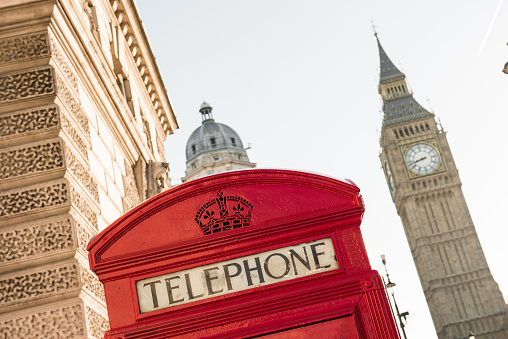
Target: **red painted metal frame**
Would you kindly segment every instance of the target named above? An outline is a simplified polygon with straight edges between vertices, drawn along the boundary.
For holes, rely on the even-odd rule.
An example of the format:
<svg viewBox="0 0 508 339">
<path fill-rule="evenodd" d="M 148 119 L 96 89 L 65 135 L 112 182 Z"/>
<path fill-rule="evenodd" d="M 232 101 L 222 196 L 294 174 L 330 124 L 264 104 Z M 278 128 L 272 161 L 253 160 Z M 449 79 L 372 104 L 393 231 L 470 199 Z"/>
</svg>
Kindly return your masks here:
<svg viewBox="0 0 508 339">
<path fill-rule="evenodd" d="M 104 337 L 117 339 L 182 337 L 205 338 L 221 338 L 254 337 L 268 335 L 272 338 L 285 336 L 284 332 L 290 329 L 293 336 L 302 337 L 318 328 L 351 331 L 351 338 L 400 338 L 380 274 L 371 269 L 360 231 L 364 207 L 358 187 L 352 183 L 314 174 L 293 171 L 257 169 L 223 173 L 185 183 L 160 194 L 132 209 L 91 240 L 88 246 L 90 266 L 104 285 L 111 330 Z M 339 269 L 171 307 L 147 313 L 140 313 L 135 285 L 138 280 L 316 240 L 331 237 L 339 265 Z M 200 207 L 217 196 L 218 191 L 245 199 L 253 205 L 251 224 L 246 227 L 205 235 L 194 219 Z"/>
</svg>

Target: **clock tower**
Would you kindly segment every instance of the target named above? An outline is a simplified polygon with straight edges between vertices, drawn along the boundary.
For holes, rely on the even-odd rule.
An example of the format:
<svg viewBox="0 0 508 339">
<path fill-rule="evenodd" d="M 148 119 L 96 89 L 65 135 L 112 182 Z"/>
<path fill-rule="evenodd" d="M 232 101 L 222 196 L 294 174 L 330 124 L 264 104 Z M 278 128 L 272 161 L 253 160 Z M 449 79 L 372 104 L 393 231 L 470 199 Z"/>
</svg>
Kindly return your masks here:
<svg viewBox="0 0 508 339">
<path fill-rule="evenodd" d="M 465 338 L 471 329 L 480 339 L 495 339 L 508 338 L 508 320 L 505 303 L 500 290 L 490 272 L 461 188 L 461 183 L 445 133 L 435 120 L 435 116 L 416 101 L 406 83 L 405 76 L 387 56 L 376 35 L 380 58 L 380 70 L 379 93 L 382 97 L 384 114 L 380 144 L 382 149 L 380 157 L 390 192 L 403 226 L 432 317 L 437 334 L 440 339 Z"/>
</svg>

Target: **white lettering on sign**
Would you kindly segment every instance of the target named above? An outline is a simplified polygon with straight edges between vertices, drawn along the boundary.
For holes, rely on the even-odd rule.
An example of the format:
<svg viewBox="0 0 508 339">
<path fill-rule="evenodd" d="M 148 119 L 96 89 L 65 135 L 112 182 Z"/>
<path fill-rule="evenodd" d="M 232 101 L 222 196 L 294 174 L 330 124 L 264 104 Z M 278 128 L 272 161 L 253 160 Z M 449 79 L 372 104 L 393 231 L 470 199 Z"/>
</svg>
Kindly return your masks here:
<svg viewBox="0 0 508 339">
<path fill-rule="evenodd" d="M 144 313 L 231 293 L 293 279 L 339 268 L 333 247 L 331 238 L 323 239 L 251 255 L 230 260 L 145 279 L 136 282 L 140 312 Z"/>
</svg>

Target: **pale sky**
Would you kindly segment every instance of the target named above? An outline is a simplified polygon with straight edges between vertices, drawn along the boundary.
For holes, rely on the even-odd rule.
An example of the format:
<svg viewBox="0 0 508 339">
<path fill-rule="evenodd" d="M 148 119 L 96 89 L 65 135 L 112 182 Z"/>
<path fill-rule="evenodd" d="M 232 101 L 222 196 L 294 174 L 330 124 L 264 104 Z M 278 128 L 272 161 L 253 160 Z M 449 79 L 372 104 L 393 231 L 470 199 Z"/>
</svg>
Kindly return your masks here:
<svg viewBox="0 0 508 339">
<path fill-rule="evenodd" d="M 386 254 L 390 276 L 397 285 L 395 292 L 400 311 L 409 311 L 407 334 L 410 339 L 437 338 L 402 226 L 389 192 L 379 160 L 379 133 L 382 121 L 382 103 L 378 93 L 379 59 L 377 44 L 372 32 L 371 19 L 375 24 L 383 47 L 396 66 L 406 74 L 408 84 L 418 102 L 435 113 L 443 124 L 462 181 L 464 194 L 492 273 L 506 297 L 508 293 L 508 274 L 506 262 L 508 255 L 508 224 L 503 212 L 508 208 L 507 153 L 508 76 L 500 72 L 508 58 L 508 3 L 501 4 L 496 20 L 491 24 L 500 0 L 427 1 L 379 0 L 360 1 L 242 0 L 172 0 L 138 0 L 138 7 L 181 128 L 164 142 L 173 184 L 179 183 L 185 172 L 185 145 L 189 136 L 201 123 L 199 108 L 204 99 L 212 105 L 215 121 L 231 126 L 241 137 L 244 144 L 252 143 L 247 155 L 262 168 L 283 168 L 317 172 L 325 175 L 353 180 L 360 188 L 366 204 L 365 216 L 361 227 L 372 267 L 385 275 L 379 255 Z"/>
</svg>

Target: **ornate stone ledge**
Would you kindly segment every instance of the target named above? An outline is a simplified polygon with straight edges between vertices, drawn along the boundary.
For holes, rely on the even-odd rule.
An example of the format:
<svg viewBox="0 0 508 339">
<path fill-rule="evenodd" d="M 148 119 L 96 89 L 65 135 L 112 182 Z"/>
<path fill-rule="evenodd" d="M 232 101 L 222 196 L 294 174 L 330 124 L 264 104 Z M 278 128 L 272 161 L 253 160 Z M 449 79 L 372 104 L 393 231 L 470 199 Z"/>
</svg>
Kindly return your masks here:
<svg viewBox="0 0 508 339">
<path fill-rule="evenodd" d="M 55 93 L 56 88 L 54 79 L 55 75 L 52 66 L 47 67 L 27 71 L 0 75 L 0 104 L 7 103 L 19 100 L 35 98 L 43 96 L 56 94 Z"/>
<path fill-rule="evenodd" d="M 59 182 L 47 183 L 43 185 L 34 186 L 18 189 L 0 192 L 0 220 L 5 218 L 23 215 L 30 213 L 40 212 L 51 207 L 62 207 L 69 203 L 68 184 L 67 180 L 63 180 Z"/>
<path fill-rule="evenodd" d="M 0 262 L 4 264 L 8 263 L 12 264 L 21 260 L 32 259 L 48 253 L 66 250 L 74 247 L 72 224 L 70 217 L 60 220 L 52 221 L 39 225 L 26 226 L 22 228 L 5 231 L 0 233 Z"/>
<path fill-rule="evenodd" d="M 94 179 L 90 174 L 89 169 L 84 166 L 76 157 L 68 146 L 65 146 L 65 153 L 66 163 L 67 167 L 72 173 L 83 185 L 90 193 L 96 202 L 99 203 L 99 199 L 98 186 Z"/>
<path fill-rule="evenodd" d="M 54 40 L 55 39 L 51 39 L 51 53 L 52 57 L 60 71 L 63 73 L 71 85 L 71 87 L 78 96 L 79 94 L 78 83 L 75 75 L 73 71 L 66 60 L 66 59 Z"/>
<path fill-rule="evenodd" d="M 86 220 L 94 227 L 94 230 L 98 231 L 98 226 L 97 215 L 96 213 L 77 191 L 72 185 L 70 191 L 71 195 L 71 199 L 72 203 Z"/>
<path fill-rule="evenodd" d="M 81 272 L 81 276 L 83 287 L 87 290 L 99 300 L 103 302 L 105 308 L 105 296 L 103 286 L 95 275 L 85 267 L 81 266 L 80 270 Z"/>
<path fill-rule="evenodd" d="M 5 64 L 18 61 L 23 61 L 27 59 L 31 59 L 41 57 L 47 57 L 50 55 L 49 38 L 47 32 L 43 32 L 39 33 L 34 33 L 26 35 L 14 36 L 15 37 L 4 38 L 0 40 L 0 64 Z"/>
<path fill-rule="evenodd" d="M 57 129 L 59 125 L 58 108 L 56 105 L 50 105 L 46 106 L 37 107 L 26 110 L 10 112 L 0 116 L 0 140 L 11 137 L 19 137 L 28 134 L 39 133 L 45 130 L 53 129 Z"/>
<path fill-rule="evenodd" d="M 82 225 L 76 221 L 75 221 L 77 240 L 77 246 L 84 256 L 87 257 L 88 253 L 86 249 L 87 246 L 94 234 L 93 234 Z"/>
<path fill-rule="evenodd" d="M 40 271 L 33 272 L 15 276 L 7 277 L 0 278 L 0 306 L 3 308 L 8 305 L 16 304 L 72 291 L 80 288 L 78 265 L 77 260 L 72 263 L 61 264 L 54 268 L 46 269 L 39 269 Z"/>
<path fill-rule="evenodd" d="M 57 94 L 61 101 L 65 105 L 76 121 L 82 130 L 85 134 L 86 138 L 89 139 L 90 135 L 89 122 L 87 117 L 80 105 L 79 101 L 69 90 L 66 85 L 64 81 L 61 77 L 56 77 L 56 86 L 58 89 Z"/>
<path fill-rule="evenodd" d="M 86 159 L 88 159 L 88 154 L 87 147 L 85 143 L 79 134 L 76 130 L 72 125 L 64 114 L 60 115 L 60 116 L 62 128 L 69 137 L 73 143 L 73 144 L 81 153 L 85 158 Z"/>
<path fill-rule="evenodd" d="M 76 305 L 51 309 L 37 312 L 33 314 L 0 321 L 0 338 L 49 338 L 56 339 L 83 338 L 85 334 L 83 309 L 81 305 Z"/>
<path fill-rule="evenodd" d="M 104 333 L 110 329 L 108 319 L 104 317 L 90 307 L 86 305 L 86 314 L 88 329 L 88 334 L 91 335 L 97 339 L 100 339 L 104 337 Z"/>
<path fill-rule="evenodd" d="M 11 180 L 20 180 L 20 177 L 28 175 L 35 175 L 50 171 L 64 168 L 63 147 L 61 140 L 57 140 L 53 139 L 43 143 L 24 145 L 17 148 L 7 150 L 0 153 L 0 181 L 8 179 Z"/>
</svg>

